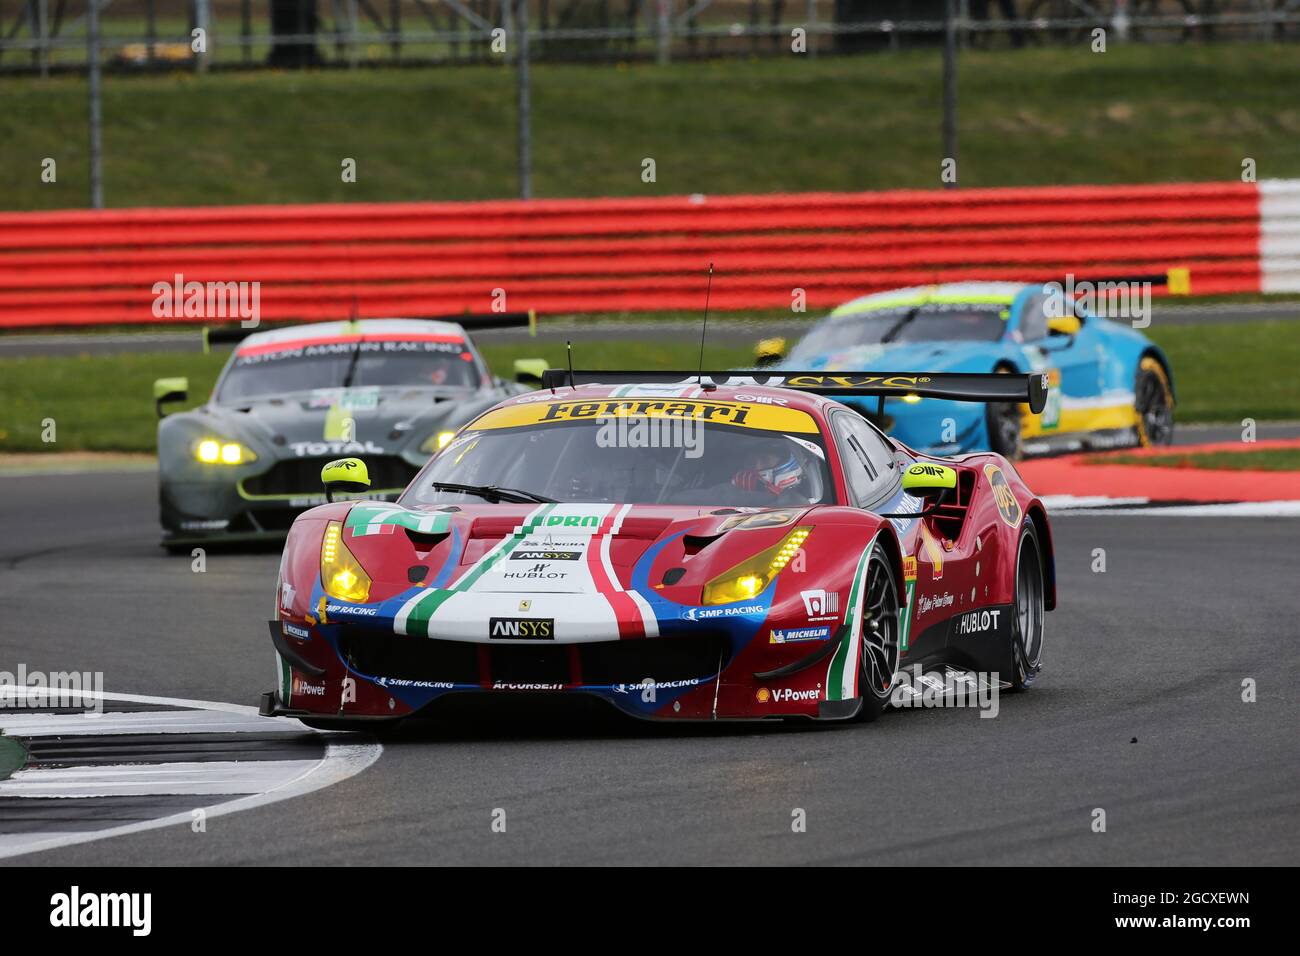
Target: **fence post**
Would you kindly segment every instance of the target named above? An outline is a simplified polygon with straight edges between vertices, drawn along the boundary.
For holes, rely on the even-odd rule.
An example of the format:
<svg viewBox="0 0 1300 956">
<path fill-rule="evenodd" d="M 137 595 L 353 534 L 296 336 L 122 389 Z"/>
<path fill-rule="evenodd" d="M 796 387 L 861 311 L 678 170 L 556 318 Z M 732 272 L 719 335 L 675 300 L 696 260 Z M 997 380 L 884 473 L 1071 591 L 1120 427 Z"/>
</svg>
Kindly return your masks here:
<svg viewBox="0 0 1300 956">
<path fill-rule="evenodd" d="M 359 12 L 357 0 L 348 0 L 348 10 L 350 39 L 348 64 L 350 69 L 355 69 L 358 64 L 360 55 L 359 18 Z"/>
<path fill-rule="evenodd" d="M 195 66 L 198 73 L 207 73 L 209 68 L 212 38 L 210 29 L 211 11 L 209 0 L 194 0 L 194 19 L 195 27 L 202 31 L 204 51 L 197 54 Z M 190 42 L 192 46 L 192 36 Z"/>
<path fill-rule="evenodd" d="M 516 18 L 517 42 L 517 119 L 518 171 L 520 199 L 531 199 L 531 153 L 530 130 L 531 117 L 529 63 L 530 55 L 528 33 L 528 0 L 518 0 L 518 13 Z"/>
<path fill-rule="evenodd" d="M 944 158 L 955 161 L 957 157 L 957 132 L 956 21 L 955 0 L 945 0 L 945 30 L 943 54 L 943 128 Z M 954 181 L 944 183 L 949 189 L 958 184 Z"/>
<path fill-rule="evenodd" d="M 99 57 L 100 34 L 99 29 L 98 0 L 87 0 L 87 37 L 89 116 L 90 204 L 93 209 L 101 209 L 103 205 L 102 166 L 102 122 L 101 81 Z"/>
<path fill-rule="evenodd" d="M 42 78 L 48 78 L 50 53 L 49 20 L 48 0 L 39 0 L 38 11 L 39 44 L 38 53 L 40 74 Z"/>
<path fill-rule="evenodd" d="M 656 62 L 661 65 L 669 63 L 671 58 L 671 24 L 672 0 L 656 0 L 657 6 L 657 43 Z"/>
</svg>

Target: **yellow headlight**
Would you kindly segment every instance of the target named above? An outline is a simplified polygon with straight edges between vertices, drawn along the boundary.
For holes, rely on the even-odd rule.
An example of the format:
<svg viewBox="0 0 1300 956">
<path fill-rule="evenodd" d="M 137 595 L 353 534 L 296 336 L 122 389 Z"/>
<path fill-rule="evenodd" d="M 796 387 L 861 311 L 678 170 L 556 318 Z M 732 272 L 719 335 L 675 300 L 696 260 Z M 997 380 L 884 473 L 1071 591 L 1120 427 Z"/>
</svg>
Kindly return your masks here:
<svg viewBox="0 0 1300 956">
<path fill-rule="evenodd" d="M 236 465 L 251 462 L 256 460 L 254 453 L 238 442 L 225 442 L 215 439 L 205 439 L 198 444 L 195 451 L 196 459 L 206 464 L 221 464 Z"/>
<path fill-rule="evenodd" d="M 793 529 L 777 544 L 755 555 L 704 585 L 702 603 L 709 605 L 734 603 L 752 599 L 764 591 L 774 578 L 796 555 L 811 532 L 811 527 L 800 526 Z"/>
<path fill-rule="evenodd" d="M 328 595 L 337 599 L 355 603 L 363 603 L 368 599 L 371 580 L 361 565 L 342 541 L 342 522 L 332 520 L 327 525 L 322 541 L 320 566 L 322 586 Z"/>
<path fill-rule="evenodd" d="M 453 431 L 442 431 L 428 437 L 420 449 L 427 453 L 432 453 L 444 447 L 454 438 L 456 433 Z"/>
</svg>

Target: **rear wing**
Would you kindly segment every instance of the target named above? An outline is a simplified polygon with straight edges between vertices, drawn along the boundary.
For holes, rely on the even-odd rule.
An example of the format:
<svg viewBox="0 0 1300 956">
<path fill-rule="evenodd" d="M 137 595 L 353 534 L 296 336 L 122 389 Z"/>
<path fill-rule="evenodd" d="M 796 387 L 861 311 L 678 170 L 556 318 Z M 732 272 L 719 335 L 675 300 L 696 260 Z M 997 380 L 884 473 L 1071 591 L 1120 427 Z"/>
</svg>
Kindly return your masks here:
<svg viewBox="0 0 1300 956">
<path fill-rule="evenodd" d="M 542 388 L 555 388 L 588 384 L 617 385 L 697 385 L 707 390 L 714 387 L 775 387 L 840 398 L 868 397 L 899 398 L 910 396 L 985 403 L 1025 403 L 1035 415 L 1043 410 L 1047 395 L 1047 375 L 1040 373 L 1026 375 L 993 373 L 888 373 L 845 371 L 783 371 L 771 374 L 728 371 L 649 371 L 548 369 L 543 373 Z"/>
<path fill-rule="evenodd" d="M 400 317 L 457 323 L 468 332 L 515 328 L 528 328 L 530 336 L 536 336 L 537 316 L 535 309 L 526 311 L 495 313 L 457 313 L 428 316 L 416 316 L 408 315 Z M 245 328 L 241 326 L 205 327 L 202 331 L 204 353 L 209 352 L 212 345 L 236 343 L 252 335 L 268 329 L 260 327 Z M 289 326 L 280 325 L 267 328 L 284 328 Z"/>
</svg>

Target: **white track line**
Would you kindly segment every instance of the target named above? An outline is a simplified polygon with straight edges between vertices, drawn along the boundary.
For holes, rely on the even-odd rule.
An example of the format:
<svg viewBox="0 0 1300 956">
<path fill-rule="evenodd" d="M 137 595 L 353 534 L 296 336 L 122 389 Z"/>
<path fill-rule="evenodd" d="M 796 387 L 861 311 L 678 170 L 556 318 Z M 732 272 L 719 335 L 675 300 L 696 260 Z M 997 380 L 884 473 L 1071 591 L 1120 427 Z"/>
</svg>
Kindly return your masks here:
<svg viewBox="0 0 1300 956">
<path fill-rule="evenodd" d="M 85 713 L 63 714 L 8 712 L 0 710 L 0 729 L 12 737 L 74 736 L 116 734 L 270 733 L 311 734 L 311 730 L 297 721 L 199 710 Z"/>
<path fill-rule="evenodd" d="M 297 774 L 265 792 L 202 807 L 206 818 L 212 818 L 256 808 L 316 791 L 352 777 L 374 764 L 382 753 L 382 746 L 373 741 L 336 743 L 337 734 L 326 737 L 326 752 L 320 761 L 300 761 L 306 765 Z M 155 819 L 98 830 L 72 833 L 20 834 L 0 837 L 0 859 L 170 826 L 192 823 L 194 817 L 192 809 Z M 115 693 L 85 693 L 81 696 L 107 701 L 126 701 L 258 716 L 255 708 L 234 704 Z M 289 725 L 303 726 L 290 720 Z M 11 687 L 3 690 L 19 690 Z"/>
<path fill-rule="evenodd" d="M 25 769 L 0 782 L 0 797 L 41 798 L 83 798 L 160 795 L 249 795 L 269 791 L 296 778 L 315 767 L 319 760 L 297 760 L 204 761 L 140 764 L 102 765 Z"/>
</svg>

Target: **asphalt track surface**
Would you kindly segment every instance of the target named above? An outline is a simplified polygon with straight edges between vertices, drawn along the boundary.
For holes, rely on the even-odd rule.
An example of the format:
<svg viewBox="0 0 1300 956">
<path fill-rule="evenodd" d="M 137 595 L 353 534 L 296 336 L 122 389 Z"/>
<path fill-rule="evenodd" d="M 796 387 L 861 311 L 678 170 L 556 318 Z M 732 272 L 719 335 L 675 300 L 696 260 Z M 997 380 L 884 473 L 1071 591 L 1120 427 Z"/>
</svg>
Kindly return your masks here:
<svg viewBox="0 0 1300 956">
<path fill-rule="evenodd" d="M 959 864 L 1297 864 L 1300 860 L 1297 610 L 1300 520 L 1087 515 L 1056 519 L 1061 607 L 1048 618 L 1046 671 L 1028 694 L 1002 696 L 998 717 L 982 720 L 974 710 L 897 710 L 872 725 L 642 725 L 595 708 L 520 715 L 494 706 L 403 729 L 371 768 L 324 790 L 210 821 L 206 834 L 175 826 L 13 858 L 4 864 L 730 863 Z M 101 670 L 108 691 L 252 704 L 274 679 L 265 623 L 270 610 L 278 554 L 210 551 L 206 573 L 193 573 L 189 559 L 166 557 L 156 544 L 155 478 L 138 473 L 0 478 L 0 669 Z M 1257 680 L 1258 702 L 1241 701 L 1244 678 Z M 1106 549 L 1107 572 L 1091 571 L 1095 548 Z M 1106 810 L 1106 833 L 1091 831 L 1095 807 Z M 791 832 L 794 809 L 806 811 L 807 832 Z M 491 830 L 496 808 L 505 810 L 506 833 Z"/>
</svg>

